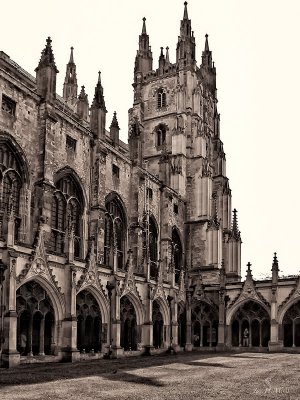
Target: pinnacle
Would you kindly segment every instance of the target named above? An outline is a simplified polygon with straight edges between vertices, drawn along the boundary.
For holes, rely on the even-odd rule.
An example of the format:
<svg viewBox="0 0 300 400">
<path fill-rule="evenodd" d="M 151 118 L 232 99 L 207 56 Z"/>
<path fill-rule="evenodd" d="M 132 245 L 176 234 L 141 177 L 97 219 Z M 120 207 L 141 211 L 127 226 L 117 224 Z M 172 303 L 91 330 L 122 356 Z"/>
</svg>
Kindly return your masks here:
<svg viewBox="0 0 300 400">
<path fill-rule="evenodd" d="M 145 24 L 146 19 L 147 18 L 143 17 L 143 22 L 142 31 L 142 35 L 147 34 L 146 29 L 146 22 Z"/>
<path fill-rule="evenodd" d="M 188 4 L 186 0 L 184 3 L 184 12 L 183 19 L 185 20 L 186 19 L 187 20 L 188 19 L 187 4 Z"/>
<path fill-rule="evenodd" d="M 56 74 L 57 73 L 59 72 L 57 68 L 56 67 L 53 53 L 51 45 L 52 41 L 50 37 L 50 35 L 46 40 L 46 45 L 41 54 L 41 58 L 40 59 L 39 64 L 35 71 L 37 71 L 42 67 L 49 66 L 55 69 Z"/>
</svg>

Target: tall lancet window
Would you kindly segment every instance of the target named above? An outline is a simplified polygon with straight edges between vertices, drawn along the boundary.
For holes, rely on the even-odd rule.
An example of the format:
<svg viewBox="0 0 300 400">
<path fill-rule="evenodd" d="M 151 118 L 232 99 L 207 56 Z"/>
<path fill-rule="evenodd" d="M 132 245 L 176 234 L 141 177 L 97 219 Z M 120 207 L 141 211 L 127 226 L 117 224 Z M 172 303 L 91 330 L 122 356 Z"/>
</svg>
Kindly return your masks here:
<svg viewBox="0 0 300 400">
<path fill-rule="evenodd" d="M 150 268 L 150 274 L 151 278 L 157 278 L 158 272 L 157 260 L 158 258 L 158 232 L 156 223 L 152 215 L 149 219 L 149 248 Z"/>
<path fill-rule="evenodd" d="M 122 205 L 120 201 L 117 196 L 114 196 L 106 202 L 106 210 L 107 210 L 105 218 L 104 259 L 105 265 L 109 266 L 113 266 L 113 259 L 115 253 L 117 257 L 117 269 L 123 269 L 125 260 L 125 256 L 126 230 L 126 219 L 124 210 Z"/>
<path fill-rule="evenodd" d="M 22 174 L 22 167 L 19 160 L 17 158 L 17 152 L 7 143 L 0 142 L 0 237 L 5 237 L 7 233 L 9 218 L 13 217 L 15 225 L 15 240 L 19 240 L 19 230 L 21 222 L 20 207 L 20 193 L 21 189 L 24 184 L 24 178 Z"/>
<path fill-rule="evenodd" d="M 164 89 L 162 88 L 160 88 L 157 93 L 157 107 L 160 108 L 166 107 L 166 93 Z"/>
<path fill-rule="evenodd" d="M 156 146 L 159 147 L 163 146 L 166 142 L 166 126 L 163 124 L 159 124 L 159 125 L 156 129 Z"/>
<path fill-rule="evenodd" d="M 174 228 L 173 227 L 172 234 L 172 260 L 174 268 L 175 278 L 175 282 L 178 283 L 179 281 L 181 271 L 183 267 L 183 251 L 181 241 L 178 233 L 176 229 Z"/>
<path fill-rule="evenodd" d="M 82 216 L 83 212 L 83 198 L 81 189 L 75 180 L 72 175 L 68 174 L 59 180 L 56 184 L 56 189 L 53 196 L 52 202 L 51 225 L 51 239 L 50 250 L 59 254 L 63 254 L 65 249 L 65 236 L 67 232 L 73 232 L 74 238 L 74 257 L 81 257 Z"/>
</svg>

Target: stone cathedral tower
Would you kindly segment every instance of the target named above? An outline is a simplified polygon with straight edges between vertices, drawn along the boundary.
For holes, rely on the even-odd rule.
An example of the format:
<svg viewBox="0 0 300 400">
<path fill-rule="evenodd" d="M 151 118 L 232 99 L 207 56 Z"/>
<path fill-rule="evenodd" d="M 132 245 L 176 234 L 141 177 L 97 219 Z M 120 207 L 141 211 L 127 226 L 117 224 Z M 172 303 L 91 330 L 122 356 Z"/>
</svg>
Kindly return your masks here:
<svg viewBox="0 0 300 400">
<path fill-rule="evenodd" d="M 231 192 L 226 174 L 226 159 L 220 135 L 220 115 L 217 108 L 216 69 L 213 62 L 207 34 L 200 66 L 196 60 L 196 43 L 185 1 L 183 18 L 180 24 L 180 34 L 178 38 L 176 50 L 176 62 L 172 63 L 169 58 L 169 48 L 161 49 L 157 70 L 152 69 L 152 51 L 144 17 L 134 69 L 134 106 L 129 112 L 130 133 L 129 140 L 131 159 L 141 166 L 147 165 L 149 173 L 157 177 L 169 191 L 173 192 L 173 199 L 178 198 L 174 209 L 179 211 L 185 239 L 184 263 L 187 271 L 201 271 L 204 281 L 217 284 L 219 277 L 219 272 L 223 261 L 228 279 L 240 279 L 241 268 L 240 257 L 241 239 L 237 223 L 237 211 L 231 209 Z M 171 242 L 171 224 L 162 227 L 161 259 L 166 255 L 168 246 L 164 246 L 164 242 Z M 137 138 L 132 127 L 138 121 L 140 128 L 140 133 Z M 161 208 L 161 214 L 165 212 L 168 201 L 164 199 Z"/>
</svg>

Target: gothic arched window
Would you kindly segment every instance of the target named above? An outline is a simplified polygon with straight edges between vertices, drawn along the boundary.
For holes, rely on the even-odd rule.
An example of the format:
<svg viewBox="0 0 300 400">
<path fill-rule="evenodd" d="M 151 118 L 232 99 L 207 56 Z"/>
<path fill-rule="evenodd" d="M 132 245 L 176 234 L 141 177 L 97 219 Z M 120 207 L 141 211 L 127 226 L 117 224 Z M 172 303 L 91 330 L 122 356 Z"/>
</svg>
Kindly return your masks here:
<svg viewBox="0 0 300 400">
<path fill-rule="evenodd" d="M 110 200 L 106 202 L 106 208 L 107 212 L 105 218 L 105 227 L 104 250 L 104 263 L 107 265 L 112 265 L 113 261 L 114 250 L 117 256 L 117 268 L 122 269 L 124 265 L 124 254 L 125 250 L 126 230 L 126 221 L 125 214 L 123 208 L 119 200 L 116 196 Z"/>
<path fill-rule="evenodd" d="M 166 139 L 166 126 L 162 124 L 160 124 L 156 129 L 156 143 L 157 147 L 159 147 L 163 146 L 164 143 L 165 145 Z"/>
<path fill-rule="evenodd" d="M 71 232 L 72 230 L 74 237 L 74 257 L 81 257 L 81 219 L 83 211 L 83 205 L 82 192 L 79 186 L 73 177 L 69 174 L 60 179 L 56 184 L 56 189 L 52 201 L 51 226 L 52 229 L 51 234 L 51 250 L 56 253 L 63 254 L 64 250 L 65 237 L 66 231 Z"/>
<path fill-rule="evenodd" d="M 172 261 L 174 266 L 175 276 L 175 282 L 178 283 L 179 281 L 180 273 L 182 269 L 183 265 L 182 264 L 183 257 L 182 256 L 182 251 L 183 253 L 181 241 L 178 233 L 176 229 L 174 228 L 173 227 L 172 234 Z"/>
<path fill-rule="evenodd" d="M 0 142 L 0 147 L 0 237 L 7 234 L 8 220 L 11 216 L 14 218 L 15 226 L 15 240 L 19 240 L 19 229 L 21 221 L 20 210 L 20 191 L 24 183 L 24 180 L 22 176 L 22 168 L 16 156 L 16 152 L 8 144 Z"/>
<path fill-rule="evenodd" d="M 157 93 L 157 104 L 158 108 L 162 108 L 166 106 L 166 93 L 164 89 L 162 88 L 160 88 Z"/>
<path fill-rule="evenodd" d="M 150 277 L 153 278 L 157 278 L 158 269 L 157 268 L 158 248 L 158 233 L 157 229 L 156 224 L 153 217 L 149 217 L 149 248 L 150 268 Z"/>
</svg>

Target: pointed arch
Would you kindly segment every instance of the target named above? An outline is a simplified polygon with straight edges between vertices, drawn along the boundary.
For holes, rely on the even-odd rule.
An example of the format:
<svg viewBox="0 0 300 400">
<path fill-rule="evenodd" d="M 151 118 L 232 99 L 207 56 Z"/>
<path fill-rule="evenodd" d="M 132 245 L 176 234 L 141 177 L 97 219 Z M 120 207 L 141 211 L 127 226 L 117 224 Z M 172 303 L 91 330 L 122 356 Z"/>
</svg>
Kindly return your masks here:
<svg viewBox="0 0 300 400">
<path fill-rule="evenodd" d="M 16 288 L 17 290 L 23 286 L 24 285 L 32 281 L 34 281 L 38 283 L 45 291 L 50 299 L 52 303 L 54 311 L 54 316 L 56 321 L 60 321 L 64 319 L 65 313 L 65 301 L 63 297 L 58 291 L 54 285 L 52 284 L 45 278 L 41 275 L 35 275 L 30 277 L 21 281 L 23 282 L 19 284 L 17 284 Z"/>
<path fill-rule="evenodd" d="M 165 325 L 169 324 L 170 320 L 170 311 L 169 306 L 165 298 L 159 297 L 158 297 L 153 300 L 154 301 L 155 301 L 159 304 L 161 313 L 162 313 L 163 318 L 164 322 Z"/>
<path fill-rule="evenodd" d="M 229 310 L 226 316 L 226 324 L 230 326 L 233 321 L 233 319 L 236 313 L 240 307 L 244 306 L 247 302 L 252 301 L 250 302 L 256 303 L 264 309 L 267 313 L 270 319 L 270 309 L 261 301 L 260 300 L 249 297 L 235 303 L 233 307 Z"/>
<path fill-rule="evenodd" d="M 130 292 L 127 293 L 121 296 L 121 298 L 127 297 L 130 300 L 134 307 L 137 319 L 137 325 L 142 325 L 144 322 L 144 311 L 142 303 L 139 298 L 136 297 L 134 293 Z"/>
<path fill-rule="evenodd" d="M 5 132 L 0 131 L 0 235 L 5 237 L 8 232 L 8 219 L 13 217 L 14 223 L 14 241 L 26 241 L 26 237 L 28 229 L 27 226 L 29 222 L 28 215 L 28 208 L 26 192 L 30 182 L 29 165 L 25 155 L 23 151 L 13 137 Z"/>
<path fill-rule="evenodd" d="M 105 225 L 104 248 L 104 263 L 109 266 L 112 266 L 114 262 L 114 255 L 117 255 L 117 269 L 124 269 L 125 263 L 125 257 L 127 238 L 127 215 L 124 203 L 120 196 L 115 192 L 111 192 L 106 196 L 105 203 L 106 210 L 105 217 Z"/>
<path fill-rule="evenodd" d="M 88 285 L 83 287 L 77 292 L 77 295 L 81 292 L 85 290 L 88 292 L 90 292 L 97 302 L 98 305 L 101 313 L 102 319 L 102 323 L 104 323 L 108 324 L 109 322 L 109 304 L 103 293 L 96 287 L 92 285 Z"/>
<path fill-rule="evenodd" d="M 64 254 L 65 238 L 66 232 L 73 232 L 74 238 L 74 256 L 79 258 L 82 254 L 82 247 L 83 225 L 84 223 L 82 219 L 87 202 L 86 195 L 79 177 L 74 170 L 69 167 L 64 167 L 55 174 L 54 179 L 55 189 L 52 200 L 51 219 L 51 229 L 50 250 L 59 254 Z"/>
<path fill-rule="evenodd" d="M 12 153 L 16 161 L 19 168 L 18 171 L 20 175 L 25 183 L 29 184 L 30 182 L 29 163 L 24 152 L 21 147 L 12 135 L 4 131 L 0 131 L 0 164 L 2 164 L 1 160 L 2 156 L 5 151 L 5 147 Z"/>
</svg>

